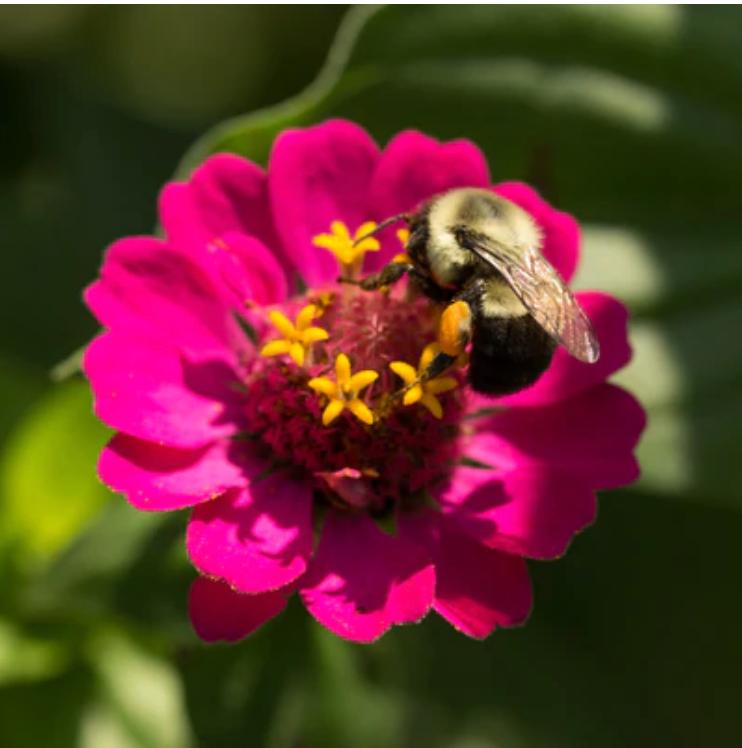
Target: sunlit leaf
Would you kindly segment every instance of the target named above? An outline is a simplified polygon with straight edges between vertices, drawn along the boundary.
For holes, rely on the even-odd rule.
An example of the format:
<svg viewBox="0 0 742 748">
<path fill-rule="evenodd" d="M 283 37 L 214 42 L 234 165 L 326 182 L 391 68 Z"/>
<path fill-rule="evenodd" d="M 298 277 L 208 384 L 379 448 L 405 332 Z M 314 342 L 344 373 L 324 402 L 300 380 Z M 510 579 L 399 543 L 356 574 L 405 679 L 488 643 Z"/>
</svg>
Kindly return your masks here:
<svg viewBox="0 0 742 748">
<path fill-rule="evenodd" d="M 87 386 L 81 382 L 70 382 L 52 391 L 32 408 L 7 442 L 0 466 L 0 516 L 2 520 L 2 535 L 16 543 L 29 562 L 47 559 L 71 541 L 77 531 L 106 504 L 111 496 L 96 477 L 95 466 L 97 455 L 108 438 L 107 429 L 91 414 L 91 399 Z"/>
<path fill-rule="evenodd" d="M 91 667 L 98 677 L 102 706 L 88 718 L 83 745 L 92 747 L 102 745 L 103 736 L 116 734 L 114 725 L 117 721 L 121 732 L 130 742 L 121 744 L 151 748 L 187 748 L 191 743 L 190 729 L 185 711 L 181 684 L 176 671 L 166 658 L 149 652 L 126 637 L 109 633 L 104 633 L 94 638 L 89 649 Z"/>
<path fill-rule="evenodd" d="M 33 638 L 9 621 L 0 619 L 0 687 L 13 683 L 40 680 L 52 677 L 62 673 L 69 657 L 62 644 L 57 641 Z"/>
</svg>

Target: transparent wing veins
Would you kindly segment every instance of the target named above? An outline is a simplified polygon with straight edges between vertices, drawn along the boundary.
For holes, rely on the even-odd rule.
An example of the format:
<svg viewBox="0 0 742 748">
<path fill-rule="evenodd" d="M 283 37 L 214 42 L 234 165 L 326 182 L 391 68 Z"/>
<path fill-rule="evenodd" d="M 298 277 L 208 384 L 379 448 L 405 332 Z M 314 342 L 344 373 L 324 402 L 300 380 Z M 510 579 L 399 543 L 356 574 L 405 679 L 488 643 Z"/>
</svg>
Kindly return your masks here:
<svg viewBox="0 0 742 748">
<path fill-rule="evenodd" d="M 528 247 L 518 253 L 509 252 L 484 237 L 465 236 L 463 243 L 482 260 L 500 273 L 537 323 L 572 355 L 581 361 L 593 363 L 599 358 L 599 345 L 591 322 L 557 272 L 538 250 Z"/>
</svg>

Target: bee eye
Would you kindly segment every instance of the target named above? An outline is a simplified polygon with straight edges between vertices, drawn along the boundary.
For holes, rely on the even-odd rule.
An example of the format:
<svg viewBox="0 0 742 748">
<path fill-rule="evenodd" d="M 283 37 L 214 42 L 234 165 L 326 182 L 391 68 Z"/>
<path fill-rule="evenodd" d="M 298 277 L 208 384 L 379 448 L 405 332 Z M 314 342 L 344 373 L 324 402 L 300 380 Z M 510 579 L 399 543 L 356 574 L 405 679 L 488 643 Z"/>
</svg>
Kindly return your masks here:
<svg viewBox="0 0 742 748">
<path fill-rule="evenodd" d="M 463 244 L 467 235 L 466 229 L 462 226 L 455 226 L 453 229 L 453 233 L 457 241 L 461 244 Z"/>
</svg>

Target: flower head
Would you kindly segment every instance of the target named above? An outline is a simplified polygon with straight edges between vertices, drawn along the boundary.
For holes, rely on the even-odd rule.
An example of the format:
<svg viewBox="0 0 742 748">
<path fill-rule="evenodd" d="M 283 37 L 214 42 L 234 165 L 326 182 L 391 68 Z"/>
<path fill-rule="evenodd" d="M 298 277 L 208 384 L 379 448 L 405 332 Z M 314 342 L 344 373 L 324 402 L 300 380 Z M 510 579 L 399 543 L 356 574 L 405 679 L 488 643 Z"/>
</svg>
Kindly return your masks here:
<svg viewBox="0 0 742 748">
<path fill-rule="evenodd" d="M 409 236 L 388 227 L 367 238 L 377 223 L 451 187 L 490 187 L 486 162 L 475 146 L 462 140 L 443 144 L 412 131 L 397 135 L 382 152 L 363 130 L 349 122 L 335 121 L 287 132 L 276 141 L 267 171 L 230 154 L 211 157 L 185 182 L 166 186 L 160 210 L 166 238 L 126 238 L 110 247 L 100 277 L 86 292 L 86 301 L 106 331 L 89 346 L 83 366 L 94 390 L 96 414 L 117 432 L 98 463 L 101 479 L 143 511 L 193 508 L 187 533 L 187 552 L 200 575 L 191 587 L 190 614 L 197 633 L 205 640 L 240 640 L 281 611 L 288 596 L 297 592 L 312 616 L 340 636 L 370 642 L 394 625 L 419 621 L 432 609 L 469 636 L 484 637 L 497 627 L 523 623 L 532 605 L 525 558 L 554 558 L 564 553 L 572 537 L 594 520 L 596 490 L 624 485 L 639 474 L 633 453 L 645 415 L 632 396 L 605 380 L 629 361 L 625 307 L 604 293 L 579 293 L 577 297 L 596 328 L 604 355 L 596 365 L 581 364 L 560 348 L 547 371 L 533 387 L 495 402 L 482 400 L 465 387 L 466 369 L 459 366 L 430 381 L 416 381 L 436 351 L 439 320 L 433 305 L 400 283 L 383 294 L 337 283 L 338 275 L 353 281 L 397 259 Z M 578 227 L 572 218 L 552 208 L 526 185 L 508 183 L 491 188 L 531 214 L 544 236 L 543 253 L 568 282 L 578 261 Z"/>
</svg>

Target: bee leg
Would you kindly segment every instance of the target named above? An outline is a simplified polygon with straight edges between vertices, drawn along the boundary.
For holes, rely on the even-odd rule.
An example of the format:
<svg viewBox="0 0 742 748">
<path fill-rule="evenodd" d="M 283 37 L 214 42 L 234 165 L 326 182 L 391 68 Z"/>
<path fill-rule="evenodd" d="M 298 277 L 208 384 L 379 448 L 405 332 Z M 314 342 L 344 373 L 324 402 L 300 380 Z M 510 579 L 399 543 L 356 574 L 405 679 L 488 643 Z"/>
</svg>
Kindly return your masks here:
<svg viewBox="0 0 742 748">
<path fill-rule="evenodd" d="M 441 351 L 439 351 L 424 371 L 420 372 L 419 376 L 413 381 L 394 393 L 391 397 L 392 402 L 398 402 L 404 399 L 405 394 L 416 386 L 424 384 L 429 381 L 438 377 L 450 368 L 457 360 L 458 356 L 452 356 Z"/>
<path fill-rule="evenodd" d="M 467 302 L 460 299 L 448 305 L 441 316 L 438 341 L 440 349 L 424 371 L 420 372 L 419 376 L 399 391 L 393 395 L 395 400 L 403 399 L 406 392 L 441 375 L 453 365 L 464 351 L 471 337 L 472 314 L 471 308 Z"/>
<path fill-rule="evenodd" d="M 371 291 L 395 284 L 407 271 L 408 265 L 399 263 L 390 263 L 377 273 L 368 276 L 360 280 L 341 277 L 336 278 L 338 283 L 360 286 L 364 290 Z"/>
<path fill-rule="evenodd" d="M 393 285 L 399 281 L 409 270 L 413 266 L 406 264 L 393 262 L 388 264 L 379 272 L 366 277 L 359 282 L 360 287 L 364 290 L 368 291 L 377 290 L 383 287 Z"/>
<path fill-rule="evenodd" d="M 417 384 L 422 384 L 438 377 L 450 368 L 457 360 L 459 356 L 452 356 L 441 351 L 436 354 L 436 355 L 425 370 L 421 372 L 416 382 L 405 388 L 405 391 L 411 388 Z"/>
<path fill-rule="evenodd" d="M 370 291 L 393 285 L 399 281 L 405 274 L 411 277 L 422 293 L 436 303 L 447 303 L 450 299 L 450 291 L 437 286 L 434 282 L 412 264 L 403 262 L 391 262 L 377 273 L 368 276 L 360 281 L 349 281 L 338 278 L 338 282 L 352 283 L 359 286 L 364 290 Z"/>
<path fill-rule="evenodd" d="M 438 333 L 438 341 L 441 352 L 455 359 L 463 353 L 471 338 L 472 324 L 472 309 L 465 299 L 460 298 L 448 305 L 442 313 Z"/>
</svg>

